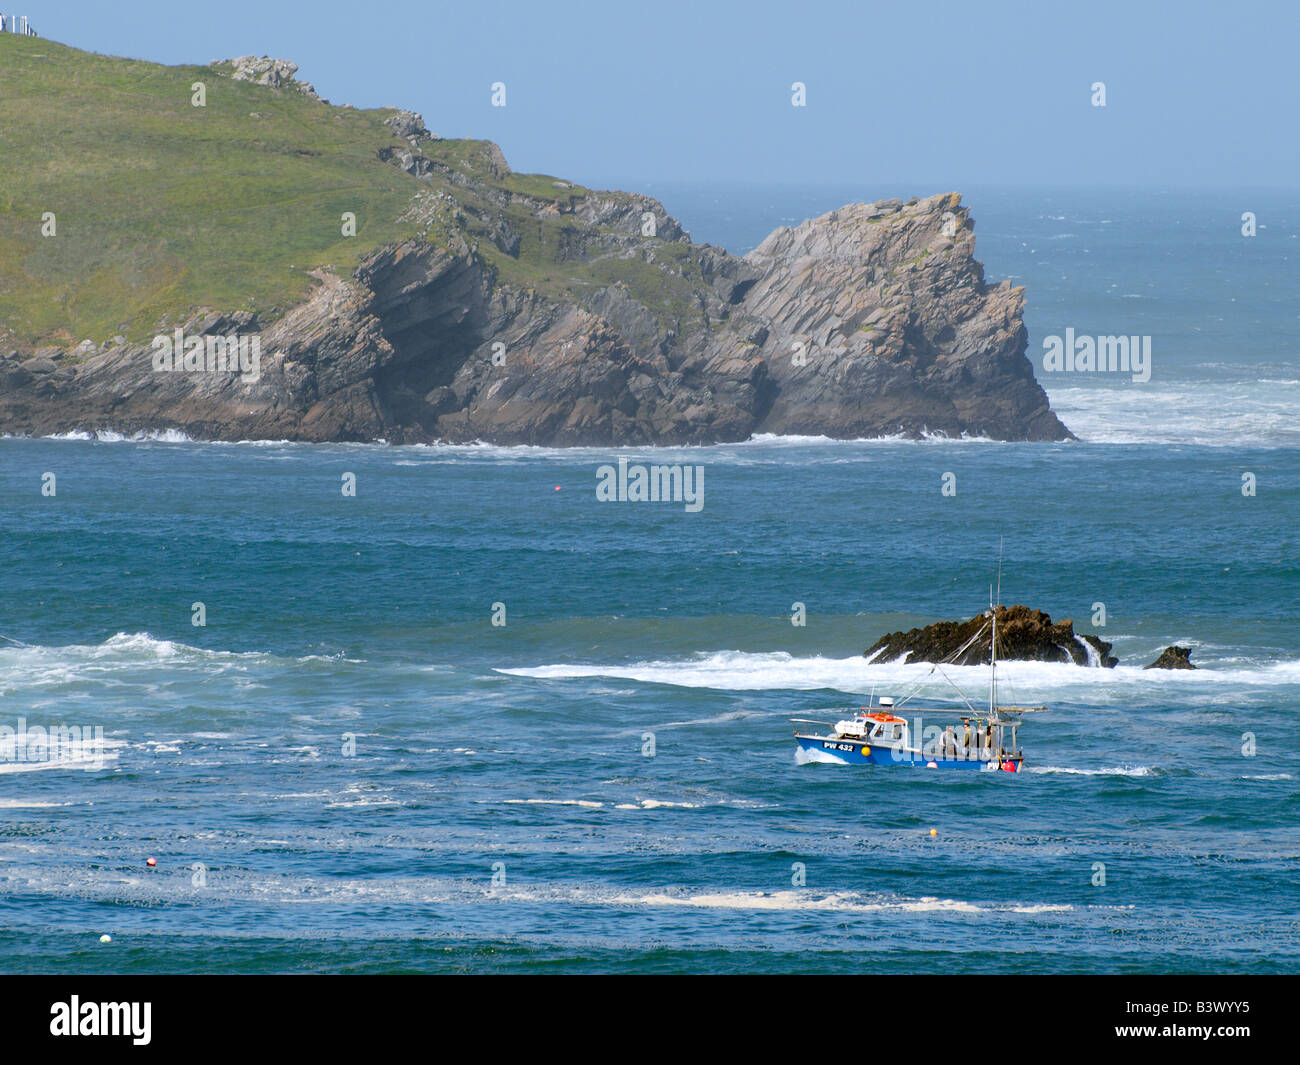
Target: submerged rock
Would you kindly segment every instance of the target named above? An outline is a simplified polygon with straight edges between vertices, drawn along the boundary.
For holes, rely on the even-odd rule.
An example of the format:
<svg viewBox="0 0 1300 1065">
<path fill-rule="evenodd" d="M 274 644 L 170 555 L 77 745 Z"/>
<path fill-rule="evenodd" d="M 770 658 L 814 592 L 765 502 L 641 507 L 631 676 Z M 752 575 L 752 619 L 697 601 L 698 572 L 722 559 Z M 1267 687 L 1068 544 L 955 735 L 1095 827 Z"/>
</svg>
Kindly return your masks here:
<svg viewBox="0 0 1300 1065">
<path fill-rule="evenodd" d="M 1190 660 L 1191 648 L 1175 645 L 1171 645 L 1163 650 L 1156 660 L 1142 668 L 1147 669 L 1184 669 L 1188 670 L 1197 668 Z"/>
<path fill-rule="evenodd" d="M 1049 614 L 1021 605 L 997 608 L 998 660 L 1008 659 L 1066 663 L 1071 661 L 1078 665 L 1113 668 L 1119 661 L 1109 653 L 1113 645 L 1092 635 L 1074 633 L 1071 618 L 1054 624 Z M 946 661 L 964 647 L 988 621 L 987 611 L 967 620 L 938 622 L 921 628 L 887 634 L 865 651 L 864 656 L 880 661 L 929 662 Z M 991 631 L 985 633 L 953 660 L 955 664 L 978 665 L 990 662 Z"/>
</svg>

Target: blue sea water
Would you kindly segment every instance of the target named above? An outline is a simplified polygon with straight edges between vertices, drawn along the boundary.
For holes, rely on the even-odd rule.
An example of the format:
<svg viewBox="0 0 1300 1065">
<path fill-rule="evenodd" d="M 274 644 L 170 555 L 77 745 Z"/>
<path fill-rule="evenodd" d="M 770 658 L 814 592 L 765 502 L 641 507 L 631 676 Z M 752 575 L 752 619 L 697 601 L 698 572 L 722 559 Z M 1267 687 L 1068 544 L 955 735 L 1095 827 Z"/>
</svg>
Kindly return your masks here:
<svg viewBox="0 0 1300 1065">
<path fill-rule="evenodd" d="M 1295 753 L 1300 692 L 1300 445 L 1294 204 L 1261 195 L 1248 204 L 1269 227 L 1243 246 L 1236 202 L 1152 194 L 1102 203 L 1098 193 L 995 192 L 969 197 L 988 274 L 1028 286 L 1030 343 L 1056 329 L 1153 335 L 1156 371 L 1149 384 L 1042 378 L 1079 444 L 778 439 L 682 450 L 206 444 L 177 438 L 0 439 L 0 971 L 1293 972 L 1300 957 L 1300 770 Z M 1014 701 L 1051 706 L 1022 729 L 1027 771 L 1014 776 L 795 764 L 789 719 L 913 689 L 928 703 L 957 697 L 931 667 L 868 662 L 861 652 L 883 632 L 986 607 L 1002 542 L 1002 601 L 1029 603 L 1114 643 L 1118 669 L 1012 662 L 998 672 Z M 774 224 L 831 207 L 776 189 L 726 196 L 653 189 L 699 238 L 743 250 Z M 618 459 L 702 466 L 705 506 L 598 501 L 597 469 Z M 25 761 L 4 727 L 102 728 L 104 739 Z M 1194 673 L 1141 670 L 1169 643 L 1193 647 Z M 985 671 L 955 667 L 946 676 L 973 700 L 984 692 Z"/>
</svg>

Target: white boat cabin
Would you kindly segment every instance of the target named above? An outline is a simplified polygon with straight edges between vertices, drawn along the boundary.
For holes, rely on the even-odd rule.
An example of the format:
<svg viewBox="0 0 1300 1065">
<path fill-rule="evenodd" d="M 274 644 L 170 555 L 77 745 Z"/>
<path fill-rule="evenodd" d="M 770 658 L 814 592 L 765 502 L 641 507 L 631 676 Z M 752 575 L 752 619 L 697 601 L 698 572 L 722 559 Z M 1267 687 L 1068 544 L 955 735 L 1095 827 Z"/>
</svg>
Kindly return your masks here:
<svg viewBox="0 0 1300 1065">
<path fill-rule="evenodd" d="M 841 738 L 864 739 L 879 746 L 907 746 L 909 738 L 909 728 L 906 720 L 887 711 L 869 712 L 863 709 L 855 717 L 838 721 L 835 726 L 837 736 Z"/>
</svg>

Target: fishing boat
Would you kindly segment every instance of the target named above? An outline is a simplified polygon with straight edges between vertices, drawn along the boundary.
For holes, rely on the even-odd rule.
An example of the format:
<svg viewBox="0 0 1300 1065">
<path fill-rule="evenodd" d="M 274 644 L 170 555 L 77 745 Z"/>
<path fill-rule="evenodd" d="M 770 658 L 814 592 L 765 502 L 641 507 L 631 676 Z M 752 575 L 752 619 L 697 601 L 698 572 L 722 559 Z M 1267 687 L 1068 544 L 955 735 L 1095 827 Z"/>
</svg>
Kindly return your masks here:
<svg viewBox="0 0 1300 1065">
<path fill-rule="evenodd" d="M 1025 714 L 1047 710 L 1045 706 L 1002 705 L 998 701 L 997 670 L 997 615 L 991 595 L 987 620 L 973 638 L 942 662 L 934 665 L 930 674 L 961 655 L 992 627 L 988 708 L 976 707 L 957 689 L 964 707 L 910 707 L 911 723 L 900 713 L 912 696 L 901 699 L 870 697 L 866 706 L 835 711 L 843 716 L 832 722 L 794 717 L 797 763 L 826 762 L 854 765 L 900 766 L 934 769 L 1019 772 L 1025 763 L 1017 735 Z M 822 726 L 825 731 L 814 731 L 800 726 Z"/>
</svg>

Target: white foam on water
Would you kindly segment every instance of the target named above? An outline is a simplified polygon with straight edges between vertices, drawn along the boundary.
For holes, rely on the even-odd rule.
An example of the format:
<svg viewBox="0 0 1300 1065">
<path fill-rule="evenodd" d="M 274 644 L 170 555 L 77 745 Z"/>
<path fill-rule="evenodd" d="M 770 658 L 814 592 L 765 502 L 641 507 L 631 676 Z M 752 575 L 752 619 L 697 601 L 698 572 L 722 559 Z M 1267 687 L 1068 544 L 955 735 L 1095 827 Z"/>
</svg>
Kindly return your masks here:
<svg viewBox="0 0 1300 1065">
<path fill-rule="evenodd" d="M 882 911 L 976 913 L 983 912 L 981 907 L 963 901 L 933 897 L 872 901 L 865 901 L 862 896 L 851 893 L 810 894 L 802 891 L 787 890 L 774 892 L 741 891 L 701 893 L 649 892 L 641 894 L 618 894 L 607 900 L 611 904 L 659 907 L 684 907 L 726 910 L 817 911 L 876 913 Z"/>
<path fill-rule="evenodd" d="M 618 802 L 578 799 L 515 798 L 499 800 L 474 800 L 481 803 L 497 802 L 520 805 L 557 806 L 566 806 L 596 809 L 601 808 L 629 811 L 645 811 L 682 809 L 691 810 L 718 807 L 734 807 L 752 809 L 768 808 L 771 804 L 735 799 L 722 799 L 706 802 L 695 802 L 648 798 L 639 798 L 634 801 Z"/>
<path fill-rule="evenodd" d="M 357 904 L 537 905 L 553 913 L 556 906 L 588 906 L 629 909 L 689 909 L 724 912 L 745 911 L 863 915 L 917 913 L 939 916 L 1002 913 L 1048 916 L 1073 910 L 1071 905 L 1013 900 L 977 904 L 952 897 L 928 896 L 917 897 L 854 891 L 818 892 L 807 889 L 767 891 L 738 888 L 701 889 L 670 885 L 635 888 L 617 885 L 580 886 L 570 883 L 491 886 L 469 881 L 427 877 L 315 878 L 232 869 L 223 872 L 222 889 L 228 899 L 249 899 L 261 904 L 292 904 L 306 906 Z M 0 867 L 0 892 L 19 884 L 25 892 L 38 891 L 44 896 L 141 901 L 170 901 L 193 898 L 194 890 L 187 869 L 169 868 L 144 877 L 126 869 L 52 867 L 45 863 L 26 865 L 8 863 Z"/>
<path fill-rule="evenodd" d="M 822 435 L 803 435 L 795 434 L 785 435 L 766 433 L 753 434 L 748 440 L 734 444 L 720 446 L 741 447 L 752 447 L 758 445 L 773 445 L 797 447 L 803 445 L 870 444 L 901 442 L 909 439 L 901 434 L 887 435 L 871 438 L 859 438 L 851 440 L 840 440 Z"/>
<path fill-rule="evenodd" d="M 171 669 L 191 667 L 207 670 L 214 664 L 242 670 L 260 665 L 334 663 L 363 664 L 362 660 L 345 658 L 341 655 L 313 655 L 285 658 L 261 651 L 232 651 L 203 649 L 175 641 L 155 638 L 148 633 L 119 632 L 100 644 L 52 646 L 0 642 L 0 690 L 28 689 L 62 685 L 94 675 L 164 665 Z"/>
<path fill-rule="evenodd" d="M 144 442 L 191 443 L 195 442 L 189 435 L 178 429 L 170 429 L 138 431 L 128 434 L 109 429 L 90 431 L 74 431 L 42 437 L 41 439 L 80 442 L 93 441 L 103 443 L 137 443 Z"/>
<path fill-rule="evenodd" d="M 1050 398 L 1052 409 L 1066 426 L 1083 441 L 1093 443 L 1194 445 L 1232 447 L 1292 447 L 1300 445 L 1300 422 L 1295 413 L 1300 407 L 1300 381 L 1284 380 L 1227 381 L 1213 385 L 1201 381 L 1131 383 L 1117 388 L 1058 383 L 1058 378 L 1086 376 L 1042 374 L 1039 379 Z"/>
<path fill-rule="evenodd" d="M 1090 643 L 1077 634 L 1074 637 L 1075 642 L 1082 648 L 1086 655 L 1088 667 L 1093 668 L 1099 667 L 1101 663 L 1100 655 L 1096 648 Z"/>
<path fill-rule="evenodd" d="M 859 656 L 841 659 L 818 656 L 796 657 L 786 652 L 719 651 L 702 653 L 684 659 L 643 661 L 624 664 L 568 663 L 497 669 L 500 674 L 540 679 L 617 679 L 684 687 L 739 691 L 832 689 L 848 693 L 891 692 L 898 696 L 918 683 L 922 685 L 912 705 L 929 698 L 952 698 L 951 689 L 929 663 L 878 663 Z M 1240 685 L 1256 690 L 1273 686 L 1300 684 L 1300 659 L 1263 663 L 1242 661 L 1245 668 L 1216 668 L 1209 664 L 1194 670 L 1146 670 L 1139 666 L 1119 666 L 1112 669 L 1057 663 L 1010 661 L 999 664 L 1000 683 L 1032 695 L 1036 704 L 1053 693 L 1071 695 L 1083 690 L 1115 694 L 1175 692 L 1182 694 Z M 987 690 L 988 672 L 985 666 L 944 666 L 944 671 L 963 692 L 979 694 Z"/>
<path fill-rule="evenodd" d="M 761 717 L 762 715 L 750 711 L 734 710 L 707 717 L 668 722 L 655 725 L 655 731 L 659 732 L 675 728 L 686 728 L 705 725 L 723 724 L 743 720 Z M 639 727 L 634 729 L 629 729 L 614 733 L 615 736 L 640 736 L 645 730 Z M 601 691 L 597 690 L 592 695 L 599 695 Z M 625 694 L 635 694 L 629 690 Z"/>
<path fill-rule="evenodd" d="M 24 742 L 20 744 L 18 735 L 0 735 L 0 775 L 55 770 L 73 770 L 81 772 L 96 772 L 113 768 L 126 741 L 117 739 L 103 738 L 75 739 L 59 737 L 57 742 L 37 742 L 32 731 L 39 728 L 46 730 L 45 737 L 59 730 L 59 725 L 52 726 L 42 721 L 28 720 Z"/>
<path fill-rule="evenodd" d="M 796 746 L 794 757 L 795 765 L 823 764 L 848 765 L 846 760 L 830 752 L 816 748 L 806 749 L 801 746 Z"/>
<path fill-rule="evenodd" d="M 1081 768 L 1076 767 L 1036 766 L 1024 766 L 1024 771 L 1041 774 L 1058 774 L 1092 776 L 1109 776 L 1146 777 L 1156 772 L 1155 768 L 1143 766 L 1127 767 Z"/>
<path fill-rule="evenodd" d="M 555 447 L 523 444 L 507 445 L 484 442 L 393 445 L 384 440 L 322 444 L 287 440 L 197 440 L 180 430 L 174 428 L 126 433 L 113 430 L 75 431 L 47 436 L 41 439 L 78 442 L 191 444 L 197 447 L 237 447 L 279 449 L 292 454 L 294 450 L 365 449 L 395 455 L 393 466 L 411 467 L 469 460 L 513 464 L 534 459 L 561 459 L 570 464 L 604 463 L 617 456 L 653 455 L 658 462 L 675 453 L 685 461 L 692 457 L 735 458 L 749 457 L 751 452 L 765 454 L 793 448 L 830 448 L 849 453 L 898 443 L 916 446 L 961 443 L 1004 443 L 990 437 L 965 433 L 954 437 L 939 431 L 922 431 L 919 438 L 898 434 L 842 439 L 813 434 L 755 434 L 743 441 L 707 444 L 691 444 Z"/>
</svg>

